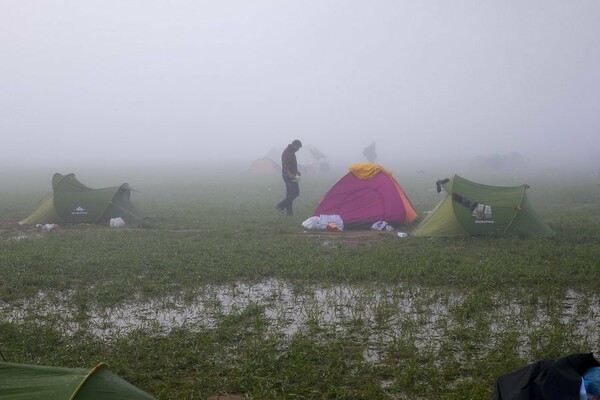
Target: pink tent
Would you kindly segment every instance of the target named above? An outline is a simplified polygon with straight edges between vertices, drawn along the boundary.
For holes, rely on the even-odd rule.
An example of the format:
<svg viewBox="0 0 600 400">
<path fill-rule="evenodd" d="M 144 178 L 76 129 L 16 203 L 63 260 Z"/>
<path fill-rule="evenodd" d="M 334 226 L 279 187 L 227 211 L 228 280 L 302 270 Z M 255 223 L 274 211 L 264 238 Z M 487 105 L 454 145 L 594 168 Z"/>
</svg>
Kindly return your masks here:
<svg viewBox="0 0 600 400">
<path fill-rule="evenodd" d="M 321 200 L 313 215 L 317 216 L 337 214 L 341 216 L 345 228 L 369 228 L 374 222 L 385 221 L 394 226 L 409 224 L 417 218 L 417 214 L 404 191 L 392 176 L 392 172 L 376 164 L 359 163 L 351 166 L 348 173 L 333 186 Z"/>
</svg>

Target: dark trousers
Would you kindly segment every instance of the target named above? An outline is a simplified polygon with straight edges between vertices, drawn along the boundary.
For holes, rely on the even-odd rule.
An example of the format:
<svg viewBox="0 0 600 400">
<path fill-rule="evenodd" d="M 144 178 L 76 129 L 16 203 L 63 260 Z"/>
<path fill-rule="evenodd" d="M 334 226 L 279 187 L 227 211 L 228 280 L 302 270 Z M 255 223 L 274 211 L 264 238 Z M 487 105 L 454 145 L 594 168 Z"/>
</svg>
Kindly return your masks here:
<svg viewBox="0 0 600 400">
<path fill-rule="evenodd" d="M 282 175 L 285 184 L 286 190 L 286 197 L 282 201 L 278 203 L 277 207 L 281 210 L 285 210 L 287 215 L 293 215 L 292 202 L 298 197 L 300 192 L 299 190 L 299 186 L 298 182 L 293 182 L 291 178 L 286 174 Z"/>
</svg>

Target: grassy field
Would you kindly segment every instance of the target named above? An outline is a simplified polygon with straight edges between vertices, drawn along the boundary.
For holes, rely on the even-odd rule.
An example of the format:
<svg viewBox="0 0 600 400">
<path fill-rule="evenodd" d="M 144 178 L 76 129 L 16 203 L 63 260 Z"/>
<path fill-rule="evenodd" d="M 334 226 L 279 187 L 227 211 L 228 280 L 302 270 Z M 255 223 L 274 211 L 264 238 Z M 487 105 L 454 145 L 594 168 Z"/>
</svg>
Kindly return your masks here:
<svg viewBox="0 0 600 400">
<path fill-rule="evenodd" d="M 43 234 L 32 228 L 15 228 L 9 221 L 27 216 L 50 187 L 51 173 L 33 171 L 0 175 L 0 219 L 4 221 L 0 236 L 0 350 L 7 361 L 71 367 L 90 367 L 103 360 L 112 371 L 160 399 L 207 399 L 230 394 L 234 398 L 268 399 L 332 398 L 341 399 L 490 399 L 495 377 L 536 359 L 558 357 L 576 352 L 600 351 L 600 177 L 582 173 L 549 172 L 482 175 L 462 174 L 467 178 L 497 185 L 530 184 L 529 198 L 542 218 L 558 233 L 555 238 L 400 238 L 393 232 L 304 232 L 300 223 L 311 215 L 318 200 L 342 174 L 304 175 L 294 217 L 281 217 L 273 208 L 284 192 L 280 177 L 254 177 L 227 171 L 207 173 L 198 168 L 182 174 L 167 170 L 76 173 L 81 182 L 95 188 L 127 182 L 137 190 L 131 199 L 149 217 L 142 225 L 123 228 L 65 226 Z M 435 173 L 394 174 L 422 216 L 442 198 L 434 191 Z"/>
</svg>

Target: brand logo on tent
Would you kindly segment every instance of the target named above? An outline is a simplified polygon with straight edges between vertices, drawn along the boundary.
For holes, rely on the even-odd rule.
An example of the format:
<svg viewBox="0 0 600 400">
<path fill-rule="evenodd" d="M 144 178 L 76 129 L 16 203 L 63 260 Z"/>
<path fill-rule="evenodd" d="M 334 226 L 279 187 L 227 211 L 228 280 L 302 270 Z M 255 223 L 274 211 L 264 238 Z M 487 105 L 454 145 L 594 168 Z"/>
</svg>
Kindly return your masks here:
<svg viewBox="0 0 600 400">
<path fill-rule="evenodd" d="M 492 212 L 492 206 L 488 205 L 481 204 L 477 204 L 477 206 L 473 209 L 472 216 L 475 220 L 473 221 L 476 223 L 494 223 Z"/>
<path fill-rule="evenodd" d="M 79 206 L 72 211 L 72 215 L 87 215 L 88 213 L 83 207 Z"/>
</svg>

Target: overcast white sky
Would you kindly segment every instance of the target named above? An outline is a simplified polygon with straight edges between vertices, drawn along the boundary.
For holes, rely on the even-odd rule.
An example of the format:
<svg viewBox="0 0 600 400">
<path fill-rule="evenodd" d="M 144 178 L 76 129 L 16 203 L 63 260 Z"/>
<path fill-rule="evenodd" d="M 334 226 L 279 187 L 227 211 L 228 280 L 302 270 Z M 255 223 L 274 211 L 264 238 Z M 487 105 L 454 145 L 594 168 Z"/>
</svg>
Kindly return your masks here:
<svg viewBox="0 0 600 400">
<path fill-rule="evenodd" d="M 432 157 L 519 152 L 528 157 L 540 154 L 547 156 L 592 157 L 592 149 L 600 150 L 600 0 L 391 1 L 282 1 L 186 1 L 116 0 L 110 1 L 0 0 L 0 126 L 2 157 L 14 166 L 59 158 L 65 162 L 127 160 L 131 163 L 197 159 L 250 161 L 297 138 L 331 156 L 362 162 L 362 148 L 376 140 L 380 161 Z"/>
</svg>

